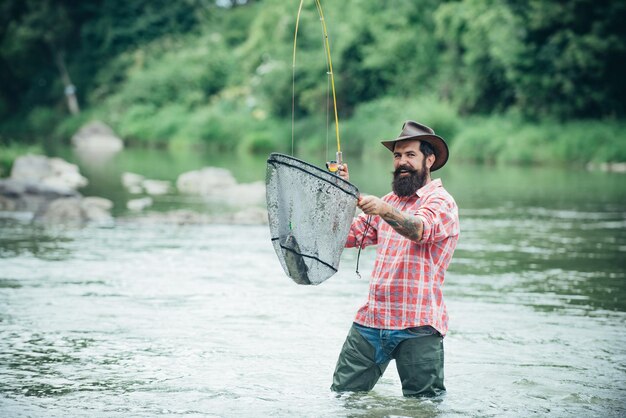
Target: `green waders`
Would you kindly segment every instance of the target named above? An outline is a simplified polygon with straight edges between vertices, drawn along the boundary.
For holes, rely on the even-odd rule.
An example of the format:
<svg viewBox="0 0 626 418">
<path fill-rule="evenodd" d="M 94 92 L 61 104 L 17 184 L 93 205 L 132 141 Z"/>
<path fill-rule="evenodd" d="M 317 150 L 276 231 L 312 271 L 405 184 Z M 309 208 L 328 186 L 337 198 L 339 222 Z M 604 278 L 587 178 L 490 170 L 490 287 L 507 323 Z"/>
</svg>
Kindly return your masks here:
<svg viewBox="0 0 626 418">
<path fill-rule="evenodd" d="M 391 354 L 391 358 L 396 360 L 396 367 L 401 380 L 403 396 L 434 396 L 445 390 L 443 370 L 444 362 L 443 337 L 439 333 L 407 339 L 399 343 Z M 375 360 L 375 348 L 361 335 L 354 325 L 349 332 L 339 357 L 334 374 L 331 390 L 336 391 L 368 391 L 372 389 L 389 364 L 390 359 L 378 365 Z"/>
</svg>

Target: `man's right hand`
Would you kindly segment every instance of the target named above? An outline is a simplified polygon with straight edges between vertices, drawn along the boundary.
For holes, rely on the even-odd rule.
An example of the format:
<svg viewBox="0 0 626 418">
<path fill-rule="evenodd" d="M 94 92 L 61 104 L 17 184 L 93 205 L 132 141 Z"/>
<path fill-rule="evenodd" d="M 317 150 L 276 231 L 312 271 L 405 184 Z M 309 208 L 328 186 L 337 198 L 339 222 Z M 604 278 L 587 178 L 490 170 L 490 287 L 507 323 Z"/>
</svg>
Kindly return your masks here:
<svg viewBox="0 0 626 418">
<path fill-rule="evenodd" d="M 347 163 L 343 163 L 338 166 L 338 175 L 343 179 L 347 181 L 349 181 L 349 176 L 348 167 Z"/>
</svg>

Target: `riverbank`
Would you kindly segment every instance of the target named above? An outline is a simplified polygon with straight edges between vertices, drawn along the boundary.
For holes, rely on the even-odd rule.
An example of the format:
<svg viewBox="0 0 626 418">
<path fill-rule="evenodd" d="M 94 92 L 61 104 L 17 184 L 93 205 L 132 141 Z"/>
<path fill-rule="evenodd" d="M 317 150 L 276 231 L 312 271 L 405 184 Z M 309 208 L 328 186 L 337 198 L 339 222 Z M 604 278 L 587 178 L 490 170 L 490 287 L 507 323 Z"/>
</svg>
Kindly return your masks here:
<svg viewBox="0 0 626 418">
<path fill-rule="evenodd" d="M 529 121 L 514 114 L 462 117 L 449 105 L 431 98 L 413 99 L 385 98 L 360 105 L 350 118 L 340 119 L 340 129 L 342 149 L 346 155 L 358 157 L 376 155 L 379 151 L 379 140 L 396 137 L 404 120 L 415 119 L 430 126 L 449 143 L 452 159 L 480 164 L 515 165 L 553 165 L 583 167 L 612 171 L 623 171 L 626 163 L 626 121 L 613 119 L 601 120 L 578 120 L 561 122 L 554 120 Z M 227 118 L 206 119 L 200 116 L 207 109 L 199 109 L 183 114 L 163 115 L 159 123 L 155 125 L 153 115 L 136 115 L 130 127 L 127 123 L 110 124 L 125 142 L 127 147 L 139 150 L 164 149 L 176 153 L 193 149 L 207 152 L 232 153 L 244 160 L 254 155 L 266 155 L 272 152 L 292 153 L 291 121 L 272 119 L 257 120 L 245 109 L 235 109 L 234 114 Z M 336 147 L 333 125 L 328 126 L 317 116 L 296 119 L 293 147 L 295 153 L 301 155 L 333 155 Z M 0 146 L 0 175 L 9 171 L 13 159 L 19 155 L 44 148 L 41 142 L 32 146 L 16 142 Z M 80 123 L 87 118 L 83 115 L 63 121 L 50 135 L 60 147 L 66 146 Z M 102 112 L 101 119 L 106 121 L 108 117 Z"/>
<path fill-rule="evenodd" d="M 402 101 L 382 100 L 361 106 L 355 115 L 341 123 L 344 156 L 348 161 L 363 160 L 370 164 L 384 157 L 378 140 L 397 136 L 398 119 L 392 110 L 401 105 L 405 118 L 412 114 L 423 116 L 423 121 L 431 126 L 448 141 L 451 151 L 451 159 L 455 164 L 468 162 L 489 167 L 520 166 L 554 166 L 605 172 L 626 173 L 626 125 L 620 121 L 607 121 L 545 122 L 530 123 L 511 116 L 503 116 L 460 118 L 450 107 L 432 100 L 408 100 Z M 232 169 L 240 182 L 257 181 L 263 177 L 265 156 L 272 151 L 290 152 L 288 137 L 278 132 L 274 135 L 268 132 L 259 137 L 274 139 L 261 146 L 250 148 L 239 145 L 233 139 L 225 152 L 215 152 L 209 141 L 174 141 L 175 147 L 171 143 L 134 139 L 119 158 L 119 162 L 134 172 L 171 181 L 175 180 L 175 171 L 162 170 L 163 164 L 176 169 L 178 175 L 187 169 L 213 165 Z M 93 163 L 85 162 L 67 144 L 71 141 L 67 140 L 45 153 L 43 144 L 26 145 L 18 142 L 0 145 L 0 178 L 7 177 L 16 158 L 28 154 L 59 156 L 80 165 L 98 179 L 95 186 L 90 186 L 96 194 L 109 191 L 100 189 L 99 184 L 108 184 L 112 175 L 122 176 L 115 164 L 95 170 Z M 294 152 L 296 156 L 320 164 L 334 154 L 334 138 L 331 134 L 326 145 L 325 130 L 309 118 L 298 122 Z M 118 196 L 118 204 L 127 205 L 128 196 Z M 244 141 L 249 145 L 255 141 Z"/>
<path fill-rule="evenodd" d="M 347 148 L 357 148 L 367 153 L 379 146 L 377 140 L 395 137 L 400 130 L 401 122 L 406 119 L 415 119 L 428 125 L 447 140 L 453 158 L 458 161 L 492 164 L 539 165 L 557 164 L 567 166 L 579 166 L 626 163 L 626 121 L 613 119 L 557 121 L 548 119 L 531 121 L 514 114 L 496 114 L 488 116 L 460 116 L 453 107 L 433 98 L 415 99 L 393 99 L 387 98 L 361 105 L 352 117 L 343 123 L 344 136 Z"/>
</svg>

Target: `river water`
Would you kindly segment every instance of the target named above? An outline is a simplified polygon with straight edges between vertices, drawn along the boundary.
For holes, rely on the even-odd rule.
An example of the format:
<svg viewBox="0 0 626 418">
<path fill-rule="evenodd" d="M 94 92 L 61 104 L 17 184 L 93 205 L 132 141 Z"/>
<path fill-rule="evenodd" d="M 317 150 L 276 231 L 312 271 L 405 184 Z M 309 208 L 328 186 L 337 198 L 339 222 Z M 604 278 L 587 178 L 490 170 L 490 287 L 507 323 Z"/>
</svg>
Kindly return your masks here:
<svg viewBox="0 0 626 418">
<path fill-rule="evenodd" d="M 72 229 L 35 227 L 19 219 L 0 219 L 0 416 L 207 416 L 211 417 L 302 416 L 310 417 L 611 416 L 626 416 L 626 176 L 564 169 L 465 166 L 451 164 L 440 172 L 447 189 L 455 196 L 460 208 L 462 235 L 446 279 L 445 296 L 451 317 L 449 334 L 445 337 L 447 394 L 435 399 L 403 399 L 398 376 L 392 364 L 371 393 L 333 394 L 329 389 L 335 362 L 356 310 L 366 298 L 368 282 L 355 276 L 356 251 L 344 251 L 340 272 L 320 286 L 298 286 L 285 276 L 272 249 L 267 226 L 207 225 L 174 225 L 125 220 L 112 227 Z M 106 168 L 86 170 L 91 181 L 88 191 L 121 202 L 128 198 L 113 179 L 123 170 L 150 171 L 149 176 L 173 179 L 183 166 L 191 169 L 207 161 L 179 165 L 165 162 L 163 154 L 138 167 L 131 157 Z M 383 194 L 389 186 L 389 161 L 354 162 L 351 166 L 352 180 L 364 192 Z M 265 163 L 222 160 L 215 164 L 231 167 L 242 182 L 262 178 Z M 361 257 L 361 273 L 372 271 L 374 249 L 365 249 Z M 157 204 L 184 207 L 186 201 L 174 195 L 157 198 Z"/>
</svg>

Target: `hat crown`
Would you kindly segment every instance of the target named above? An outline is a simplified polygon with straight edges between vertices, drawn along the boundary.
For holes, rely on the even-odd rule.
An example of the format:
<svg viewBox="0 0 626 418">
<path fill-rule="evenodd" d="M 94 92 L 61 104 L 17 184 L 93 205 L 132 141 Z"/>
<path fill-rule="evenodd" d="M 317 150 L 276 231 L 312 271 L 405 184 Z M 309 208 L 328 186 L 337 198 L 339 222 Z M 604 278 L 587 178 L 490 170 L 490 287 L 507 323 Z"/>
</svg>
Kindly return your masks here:
<svg viewBox="0 0 626 418">
<path fill-rule="evenodd" d="M 409 137 L 422 135 L 427 134 L 431 134 L 431 135 L 435 134 L 434 130 L 427 126 L 410 120 L 404 123 L 402 128 L 402 132 L 400 133 L 399 137 Z"/>
</svg>

